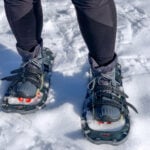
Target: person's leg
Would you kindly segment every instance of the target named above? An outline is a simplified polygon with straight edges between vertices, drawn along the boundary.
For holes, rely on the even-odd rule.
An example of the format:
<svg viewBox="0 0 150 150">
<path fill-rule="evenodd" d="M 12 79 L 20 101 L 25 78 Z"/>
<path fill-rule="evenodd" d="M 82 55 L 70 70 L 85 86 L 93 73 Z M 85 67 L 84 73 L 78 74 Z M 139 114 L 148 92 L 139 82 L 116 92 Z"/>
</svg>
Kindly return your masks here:
<svg viewBox="0 0 150 150">
<path fill-rule="evenodd" d="M 116 29 L 116 27 L 117 21 L 115 5 L 113 0 L 72 0 L 75 6 L 80 29 L 84 39 L 88 47 L 89 51 L 89 56 L 91 56 L 100 66 L 108 64 L 113 58 L 115 54 L 114 50 L 115 50 Z"/>
<path fill-rule="evenodd" d="M 80 29 L 84 39 L 88 47 L 89 51 L 89 59 L 91 68 L 90 75 L 90 81 L 88 85 L 87 93 L 85 101 L 83 105 L 82 114 L 82 127 L 84 134 L 91 142 L 99 144 L 118 144 L 124 141 L 128 134 L 130 129 L 129 113 L 128 106 L 137 112 L 136 108 L 130 104 L 126 101 L 127 95 L 124 93 L 123 88 L 121 71 L 121 67 L 118 63 L 117 56 L 115 53 L 115 49 L 116 29 L 117 21 L 115 5 L 113 0 L 72 0 L 75 5 L 78 20 Z M 97 122 L 100 124 L 105 123 L 104 125 L 98 127 Z M 90 119 L 93 118 L 94 122 Z"/>
<path fill-rule="evenodd" d="M 7 17 L 8 20 L 11 28 L 16 38 L 17 42 L 17 47 L 18 47 L 24 50 L 29 51 L 33 48 L 40 42 L 41 42 L 41 34 L 43 22 L 42 10 L 41 5 L 41 1 L 39 0 L 4 0 L 5 4 L 5 9 Z"/>
</svg>

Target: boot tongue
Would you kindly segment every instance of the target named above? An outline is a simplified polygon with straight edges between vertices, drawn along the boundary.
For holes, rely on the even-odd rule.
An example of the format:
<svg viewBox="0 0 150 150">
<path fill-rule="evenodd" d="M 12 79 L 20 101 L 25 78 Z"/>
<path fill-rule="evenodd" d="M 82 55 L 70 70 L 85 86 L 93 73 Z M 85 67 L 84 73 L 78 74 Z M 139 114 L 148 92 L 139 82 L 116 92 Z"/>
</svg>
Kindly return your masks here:
<svg viewBox="0 0 150 150">
<path fill-rule="evenodd" d="M 34 51 L 29 52 L 31 51 L 26 51 L 18 47 L 17 48 L 19 54 L 21 55 L 23 62 L 24 63 L 28 62 L 28 61 L 33 59 L 36 58 L 38 59 L 39 57 L 39 59 L 39 60 L 35 62 L 36 61 L 30 62 L 32 63 L 27 64 L 27 68 L 30 68 L 28 69 L 32 68 L 36 68 L 41 69 L 42 59 L 40 59 L 42 56 L 41 55 L 41 47 L 42 46 L 38 45 L 32 50 Z"/>
<path fill-rule="evenodd" d="M 115 55 L 112 61 L 112 63 L 111 61 L 108 65 L 104 66 L 100 66 L 92 57 L 89 57 L 89 61 L 91 66 L 93 76 L 96 76 L 100 74 L 100 73 L 105 74 L 107 73 L 108 75 L 110 71 L 110 75 L 112 71 L 115 67 L 117 63 L 117 56 Z"/>
<path fill-rule="evenodd" d="M 99 78 L 102 74 L 105 78 L 102 79 L 102 81 L 100 77 L 98 80 L 98 84 L 101 84 L 108 85 L 108 80 L 111 80 L 114 86 L 116 84 L 115 79 L 115 67 L 117 63 L 117 58 L 115 54 L 114 60 L 113 58 L 112 62 L 105 66 L 99 66 L 97 62 L 91 57 L 89 57 L 89 63 L 90 61 L 93 77 L 94 77 L 98 76 Z"/>
<path fill-rule="evenodd" d="M 105 73 L 99 73 L 99 76 L 103 75 L 102 76 L 105 78 L 98 78 L 98 84 L 101 85 L 109 85 L 110 81 L 109 83 L 110 80 L 111 82 L 114 86 L 116 85 L 115 74 L 115 67 L 112 71 Z"/>
<path fill-rule="evenodd" d="M 23 62 L 26 62 L 30 60 L 31 59 L 38 57 L 38 56 L 41 52 L 41 47 L 42 46 L 38 45 L 34 48 L 34 50 L 30 52 L 31 51 L 28 51 L 24 50 L 19 47 L 17 47 L 18 53 L 21 55 Z"/>
</svg>

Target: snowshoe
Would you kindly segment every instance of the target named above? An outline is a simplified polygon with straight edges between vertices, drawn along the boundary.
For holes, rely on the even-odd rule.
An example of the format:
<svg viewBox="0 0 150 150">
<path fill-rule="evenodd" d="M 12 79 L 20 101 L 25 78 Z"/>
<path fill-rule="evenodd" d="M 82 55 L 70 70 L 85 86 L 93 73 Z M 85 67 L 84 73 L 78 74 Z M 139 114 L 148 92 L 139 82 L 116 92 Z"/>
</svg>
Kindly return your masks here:
<svg viewBox="0 0 150 150">
<path fill-rule="evenodd" d="M 121 72 L 121 67 L 117 62 L 117 60 L 116 55 L 114 59 L 110 64 L 106 65 L 108 66 L 99 67 L 95 60 L 92 58 L 90 58 L 91 69 L 90 74 L 90 80 L 88 86 L 87 94 L 83 105 L 81 117 L 81 122 L 83 133 L 86 138 L 93 143 L 98 144 L 105 144 L 118 145 L 122 143 L 127 139 L 130 129 L 130 122 L 129 111 L 128 106 L 129 106 L 136 112 L 137 112 L 136 108 L 125 100 L 129 97 L 124 93 L 123 88 Z"/>
<path fill-rule="evenodd" d="M 24 51 L 19 48 L 18 47 L 18 52 L 19 52 L 23 59 L 23 63 L 19 69 L 14 70 L 11 72 L 12 76 L 9 76 L 2 79 L 2 80 L 6 80 L 11 82 L 3 98 L 2 103 L 2 110 L 6 112 L 17 112 L 22 114 L 34 112 L 37 110 L 41 109 L 47 104 L 45 104 L 47 99 L 48 93 L 50 86 L 50 80 L 54 58 L 53 53 L 47 48 L 41 48 L 39 44 L 33 52 L 28 52 Z"/>
</svg>

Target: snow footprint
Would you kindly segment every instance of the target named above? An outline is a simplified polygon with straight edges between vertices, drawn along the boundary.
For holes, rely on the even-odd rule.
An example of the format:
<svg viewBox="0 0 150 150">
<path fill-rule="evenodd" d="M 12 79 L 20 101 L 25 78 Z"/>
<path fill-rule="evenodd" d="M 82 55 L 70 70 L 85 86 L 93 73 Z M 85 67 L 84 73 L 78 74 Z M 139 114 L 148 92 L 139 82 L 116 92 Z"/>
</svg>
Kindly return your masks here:
<svg viewBox="0 0 150 150">
<path fill-rule="evenodd" d="M 117 2 L 118 18 L 118 39 L 119 43 L 128 43 L 132 42 L 132 38 L 138 34 L 143 28 L 148 28 L 150 23 L 149 16 L 144 12 L 145 11 L 141 9 L 137 7 L 136 7 L 131 4 L 127 2 L 124 2 L 120 1 L 122 2 Z"/>
</svg>

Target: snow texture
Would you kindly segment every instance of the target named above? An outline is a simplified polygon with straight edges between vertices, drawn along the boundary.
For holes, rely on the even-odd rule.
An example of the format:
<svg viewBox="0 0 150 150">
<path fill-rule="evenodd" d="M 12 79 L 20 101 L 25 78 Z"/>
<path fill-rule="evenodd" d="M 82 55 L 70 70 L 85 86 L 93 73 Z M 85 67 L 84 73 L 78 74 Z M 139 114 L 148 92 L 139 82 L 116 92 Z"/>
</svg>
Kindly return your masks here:
<svg viewBox="0 0 150 150">
<path fill-rule="evenodd" d="M 87 141 L 83 136 L 81 132 L 80 119 L 80 111 L 86 93 L 87 77 L 87 72 L 89 67 L 87 57 L 88 50 L 81 36 L 77 22 L 74 8 L 70 0 L 42 0 L 44 15 L 44 27 L 43 31 L 44 45 L 50 48 L 56 55 L 52 80 L 52 87 L 49 96 L 47 106 L 46 108 L 33 114 L 23 115 L 15 113 L 11 114 L 4 113 L 0 109 L 0 150 L 100 150 L 149 150 L 150 144 L 149 138 L 150 136 L 150 86 L 150 54 L 149 50 L 150 46 L 150 1 L 134 0 L 115 0 L 118 13 L 118 26 L 116 50 L 122 67 L 124 79 L 124 88 L 129 97 L 128 101 L 137 107 L 139 113 L 137 116 L 134 112 L 130 111 L 132 121 L 131 124 L 132 129 L 129 136 L 128 141 L 121 145 L 116 147 L 108 145 L 95 145 Z M 0 78 L 9 75 L 10 70 L 17 68 L 22 61 L 15 48 L 15 39 L 8 25 L 4 11 L 3 0 L 0 0 Z M 7 86 L 7 83 L 0 80 L 0 97 L 1 99 Z"/>
</svg>

